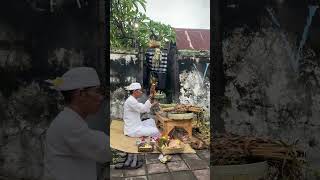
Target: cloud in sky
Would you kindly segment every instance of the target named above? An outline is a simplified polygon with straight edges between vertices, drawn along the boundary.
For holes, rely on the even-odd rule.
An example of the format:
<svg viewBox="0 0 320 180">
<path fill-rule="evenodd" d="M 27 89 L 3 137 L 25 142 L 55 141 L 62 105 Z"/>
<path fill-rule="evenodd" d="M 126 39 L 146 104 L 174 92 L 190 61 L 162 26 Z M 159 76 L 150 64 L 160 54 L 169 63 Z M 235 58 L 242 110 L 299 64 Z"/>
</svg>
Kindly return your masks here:
<svg viewBox="0 0 320 180">
<path fill-rule="evenodd" d="M 176 28 L 183 28 L 206 29 L 210 29 L 210 0 L 146 0 L 147 4 L 146 9 L 146 15 L 152 19 L 152 20 L 159 21 L 164 24 L 168 24 Z"/>
</svg>

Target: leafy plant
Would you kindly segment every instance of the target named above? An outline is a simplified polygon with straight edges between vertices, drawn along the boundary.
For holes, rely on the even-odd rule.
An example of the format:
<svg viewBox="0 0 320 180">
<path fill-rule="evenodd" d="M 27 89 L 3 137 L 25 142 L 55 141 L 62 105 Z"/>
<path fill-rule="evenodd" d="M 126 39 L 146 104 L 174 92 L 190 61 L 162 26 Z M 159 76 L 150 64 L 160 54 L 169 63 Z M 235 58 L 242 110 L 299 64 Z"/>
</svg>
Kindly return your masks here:
<svg viewBox="0 0 320 180">
<path fill-rule="evenodd" d="M 146 9 L 146 0 L 112 0 L 111 5 L 110 30 L 110 41 L 111 49 L 123 49 L 128 50 L 136 48 L 146 48 L 148 45 L 150 35 L 153 34 L 157 35 L 162 45 L 163 45 L 170 41 L 175 42 L 175 33 L 173 29 L 170 25 L 166 25 L 159 22 L 154 21 L 145 15 Z M 141 12 L 141 7 L 144 12 Z"/>
</svg>

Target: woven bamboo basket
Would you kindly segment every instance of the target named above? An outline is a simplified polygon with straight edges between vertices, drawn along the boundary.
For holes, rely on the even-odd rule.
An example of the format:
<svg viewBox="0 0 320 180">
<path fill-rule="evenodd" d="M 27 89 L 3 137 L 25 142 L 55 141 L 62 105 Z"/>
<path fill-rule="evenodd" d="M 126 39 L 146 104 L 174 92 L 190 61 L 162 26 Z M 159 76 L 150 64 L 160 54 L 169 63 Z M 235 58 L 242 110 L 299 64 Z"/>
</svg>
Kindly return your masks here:
<svg viewBox="0 0 320 180">
<path fill-rule="evenodd" d="M 168 118 L 170 119 L 179 120 L 192 119 L 194 118 L 194 114 L 192 113 L 168 113 Z"/>
<path fill-rule="evenodd" d="M 172 108 L 173 106 L 173 108 L 177 105 L 175 104 L 160 104 L 160 107 L 163 108 Z"/>
<path fill-rule="evenodd" d="M 181 148 L 174 148 L 168 147 L 162 148 L 158 146 L 158 143 L 156 146 L 157 150 L 161 152 L 163 155 L 174 154 L 182 153 L 184 150 L 185 144 L 182 143 L 180 147 Z"/>
<path fill-rule="evenodd" d="M 148 148 L 143 148 L 143 144 L 139 145 L 138 146 L 138 152 L 153 152 L 154 150 L 154 145 L 150 145 L 152 146 Z"/>
</svg>

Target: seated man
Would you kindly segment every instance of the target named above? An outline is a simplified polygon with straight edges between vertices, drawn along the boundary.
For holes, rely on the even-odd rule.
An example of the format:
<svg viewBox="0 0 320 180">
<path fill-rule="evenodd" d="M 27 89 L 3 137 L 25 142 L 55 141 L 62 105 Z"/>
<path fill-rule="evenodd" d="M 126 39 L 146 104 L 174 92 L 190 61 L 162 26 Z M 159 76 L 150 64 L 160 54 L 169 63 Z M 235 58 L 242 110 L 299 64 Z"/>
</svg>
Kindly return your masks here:
<svg viewBox="0 0 320 180">
<path fill-rule="evenodd" d="M 127 99 L 124 104 L 124 113 L 123 117 L 124 121 L 124 134 L 131 137 L 153 136 L 158 136 L 160 133 L 153 119 L 148 119 L 143 121 L 139 118 L 141 113 L 146 113 L 150 112 L 150 108 L 159 103 L 155 102 L 154 101 L 151 105 L 152 100 L 152 96 L 150 96 L 148 100 L 143 104 L 138 102 L 137 98 L 141 97 L 143 92 L 141 91 L 141 87 L 140 83 L 131 83 L 126 89 L 130 91 L 130 95 Z"/>
<path fill-rule="evenodd" d="M 124 112 L 123 116 L 124 122 L 124 134 L 131 137 L 153 136 L 153 137 L 161 135 L 153 119 L 149 119 L 142 121 L 140 118 L 141 113 L 146 113 L 150 112 L 150 108 L 158 104 L 157 102 L 152 102 L 152 94 L 149 98 L 144 104 L 139 102 L 138 102 L 137 98 L 141 97 L 143 93 L 141 89 L 140 83 L 131 83 L 126 89 L 130 91 L 130 95 L 127 99 L 124 104 Z M 137 159 L 137 154 L 128 154 L 127 158 L 124 164 L 116 168 L 138 168 L 142 166 L 142 163 L 139 163 Z"/>
<path fill-rule="evenodd" d="M 66 105 L 63 111 L 61 111 L 51 123 L 46 133 L 44 161 L 44 179 L 65 180 L 80 180 L 97 179 L 96 162 L 105 163 L 111 161 L 111 153 L 109 143 L 109 137 L 103 132 L 90 129 L 86 121 L 88 116 L 96 113 L 99 109 L 104 98 L 100 91 L 100 81 L 97 73 L 95 69 L 87 67 L 78 67 L 68 70 L 62 77 L 46 81 L 53 85 L 52 88 L 61 92 L 64 97 Z"/>
</svg>

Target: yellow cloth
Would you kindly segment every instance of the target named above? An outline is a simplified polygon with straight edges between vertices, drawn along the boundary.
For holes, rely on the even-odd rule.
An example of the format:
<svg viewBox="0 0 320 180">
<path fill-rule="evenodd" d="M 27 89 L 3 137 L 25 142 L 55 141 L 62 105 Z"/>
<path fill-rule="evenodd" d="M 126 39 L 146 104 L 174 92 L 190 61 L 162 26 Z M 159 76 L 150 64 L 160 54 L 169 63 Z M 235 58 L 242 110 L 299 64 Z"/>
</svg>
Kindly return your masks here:
<svg viewBox="0 0 320 180">
<path fill-rule="evenodd" d="M 111 148 L 119 150 L 124 152 L 131 153 L 139 153 L 138 150 L 136 143 L 136 140 L 139 138 L 135 138 L 129 137 L 124 135 L 123 130 L 124 122 L 121 120 L 112 120 L 110 130 L 110 144 Z M 181 153 L 196 153 L 194 149 L 191 148 L 189 144 L 186 144 L 184 151 Z M 155 151 L 151 153 L 160 153 L 159 151 L 155 150 Z"/>
</svg>

